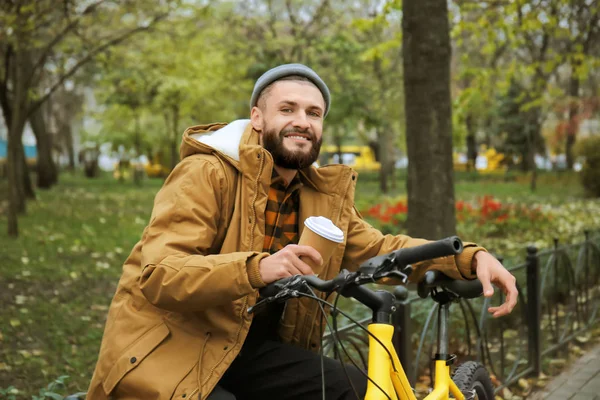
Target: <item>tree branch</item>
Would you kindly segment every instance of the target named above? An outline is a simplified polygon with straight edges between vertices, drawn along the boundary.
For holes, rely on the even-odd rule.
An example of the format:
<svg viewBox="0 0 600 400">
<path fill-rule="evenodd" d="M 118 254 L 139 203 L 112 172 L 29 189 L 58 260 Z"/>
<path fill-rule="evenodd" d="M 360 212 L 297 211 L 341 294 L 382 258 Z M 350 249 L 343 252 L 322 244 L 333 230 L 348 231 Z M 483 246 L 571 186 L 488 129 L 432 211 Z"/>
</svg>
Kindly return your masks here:
<svg viewBox="0 0 600 400">
<path fill-rule="evenodd" d="M 587 37 L 585 39 L 583 43 L 583 52 L 586 56 L 588 52 L 590 44 L 592 43 L 593 39 L 600 31 L 599 26 L 600 14 L 598 9 L 594 12 L 590 18 L 590 23 L 588 27 Z"/>
<path fill-rule="evenodd" d="M 276 21 L 276 17 L 275 13 L 273 9 L 273 4 L 272 0 L 268 0 L 267 2 L 269 11 L 269 26 L 272 36 L 273 34 L 273 38 L 278 38 L 277 32 L 275 26 Z"/>
<path fill-rule="evenodd" d="M 306 34 L 311 27 L 315 22 L 320 22 L 324 14 L 324 10 L 329 6 L 329 0 L 323 0 L 315 12 L 312 19 L 304 26 L 303 33 Z"/>
<path fill-rule="evenodd" d="M 116 45 L 137 33 L 150 29 L 153 25 L 166 17 L 169 13 L 164 13 L 154 18 L 151 23 L 146 26 L 141 26 L 126 32 L 122 35 L 112 39 L 88 53 L 85 57 L 78 61 L 70 70 L 60 77 L 56 83 L 48 90 L 46 94 L 36 101 L 35 101 L 27 112 L 27 118 L 57 90 L 68 79 L 72 76 L 84 65 L 95 57 L 99 53 L 112 46 Z"/>
<path fill-rule="evenodd" d="M 31 79 L 35 73 L 36 69 L 42 67 L 46 62 L 48 56 L 54 47 L 64 39 L 66 35 L 78 25 L 83 17 L 95 11 L 97 7 L 107 0 L 98 0 L 98 1 L 87 6 L 79 16 L 71 22 L 49 42 L 42 52 L 37 62 L 35 62 L 32 69 L 31 76 L 27 79 Z"/>
</svg>

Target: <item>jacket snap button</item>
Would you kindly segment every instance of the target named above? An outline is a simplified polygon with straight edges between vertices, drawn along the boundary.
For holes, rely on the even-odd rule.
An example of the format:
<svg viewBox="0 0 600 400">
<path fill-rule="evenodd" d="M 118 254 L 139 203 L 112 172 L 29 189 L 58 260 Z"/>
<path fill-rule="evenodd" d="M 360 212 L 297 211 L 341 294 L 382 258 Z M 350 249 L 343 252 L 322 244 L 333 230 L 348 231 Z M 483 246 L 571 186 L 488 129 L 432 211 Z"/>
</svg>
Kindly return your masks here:
<svg viewBox="0 0 600 400">
<path fill-rule="evenodd" d="M 136 363 L 137 359 L 136 357 L 131 357 L 130 361 L 132 365 L 133 364 Z"/>
<path fill-rule="evenodd" d="M 311 343 L 311 347 L 314 348 L 318 347 L 317 346 L 315 343 Z"/>
<path fill-rule="evenodd" d="M 186 394 L 184 394 L 183 393 L 182 398 L 185 398 L 186 396 Z"/>
<path fill-rule="evenodd" d="M 260 159 L 261 157 L 261 155 L 259 154 L 257 154 L 257 158 Z"/>
<path fill-rule="evenodd" d="M 228 346 L 226 346 L 225 345 L 224 350 L 227 350 L 228 348 Z"/>
<path fill-rule="evenodd" d="M 356 176 L 353 175 L 352 178 L 352 180 L 355 180 Z"/>
</svg>

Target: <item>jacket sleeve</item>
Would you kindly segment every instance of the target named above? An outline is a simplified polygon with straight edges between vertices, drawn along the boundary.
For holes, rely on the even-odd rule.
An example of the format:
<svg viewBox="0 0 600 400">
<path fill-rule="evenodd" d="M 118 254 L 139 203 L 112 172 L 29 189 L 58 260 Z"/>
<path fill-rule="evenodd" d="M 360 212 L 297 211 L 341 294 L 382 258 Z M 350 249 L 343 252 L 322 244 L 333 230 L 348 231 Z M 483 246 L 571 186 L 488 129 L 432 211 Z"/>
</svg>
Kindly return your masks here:
<svg viewBox="0 0 600 400">
<path fill-rule="evenodd" d="M 221 211 L 233 206 L 229 202 L 225 189 L 226 179 L 220 162 L 212 156 L 184 158 L 175 168 L 156 197 L 150 222 L 142 239 L 142 251 L 140 288 L 145 297 L 155 306 L 174 311 L 194 312 L 207 307 L 226 303 L 242 297 L 254 291 L 262 282 L 258 273 L 258 261 L 267 254 L 252 252 L 238 252 L 219 255 L 219 244 L 215 241 L 224 216 Z"/>
<path fill-rule="evenodd" d="M 360 265 L 371 257 L 384 254 L 405 247 L 412 247 L 429 242 L 428 240 L 414 238 L 404 235 L 384 235 L 361 218 L 354 208 L 348 230 L 346 247 L 342 266 L 351 270 L 357 270 Z M 464 242 L 464 249 L 462 253 L 456 256 L 442 257 L 413 265 L 414 270 L 409 279 L 412 283 L 420 280 L 426 271 L 432 269 L 439 270 L 453 279 L 474 279 L 476 276 L 471 268 L 472 258 L 477 251 L 485 251 L 485 249 L 473 243 Z"/>
</svg>

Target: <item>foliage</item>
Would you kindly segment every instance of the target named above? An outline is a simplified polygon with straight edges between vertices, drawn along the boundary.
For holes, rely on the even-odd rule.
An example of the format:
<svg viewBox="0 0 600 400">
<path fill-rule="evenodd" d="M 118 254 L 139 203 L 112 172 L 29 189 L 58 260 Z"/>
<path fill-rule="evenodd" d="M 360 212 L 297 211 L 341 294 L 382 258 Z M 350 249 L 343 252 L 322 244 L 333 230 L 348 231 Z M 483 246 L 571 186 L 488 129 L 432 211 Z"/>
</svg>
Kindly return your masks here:
<svg viewBox="0 0 600 400">
<path fill-rule="evenodd" d="M 65 375 L 59 377 L 45 387 L 39 390 L 38 395 L 32 395 L 31 398 L 33 400 L 62 400 L 65 398 L 60 394 L 56 392 L 59 391 L 65 387 L 65 382 L 69 377 Z M 0 393 L 3 397 L 1 398 L 8 400 L 16 400 L 19 392 L 14 386 L 10 386 L 5 389 L 0 388 Z"/>
<path fill-rule="evenodd" d="M 592 136 L 579 141 L 576 148 L 576 153 L 584 159 L 582 169 L 580 173 L 581 181 L 587 192 L 596 197 L 600 197 L 600 136 Z"/>
<path fill-rule="evenodd" d="M 534 226 L 537 232 L 542 232 L 550 226 L 547 225 L 553 218 L 539 206 L 529 206 L 524 204 L 504 203 L 490 195 L 485 195 L 472 202 L 460 200 L 456 202 L 457 230 L 465 237 L 489 238 L 496 237 L 507 237 L 515 235 Z M 376 204 L 365 211 L 364 215 L 374 220 L 376 225 L 385 233 L 395 233 L 403 230 L 408 208 L 405 200 L 399 200 L 394 202 Z"/>
<path fill-rule="evenodd" d="M 510 160 L 514 157 L 518 157 L 520 163 L 525 170 L 529 170 L 533 166 L 527 164 L 530 151 L 540 152 L 544 152 L 541 138 L 536 114 L 530 110 L 526 110 L 526 106 L 530 101 L 527 92 L 516 81 L 512 81 L 507 92 L 501 95 L 496 105 L 495 115 L 496 119 L 496 134 L 502 138 L 499 151 L 507 155 L 507 159 Z M 533 150 L 533 138 L 538 145 Z"/>
</svg>

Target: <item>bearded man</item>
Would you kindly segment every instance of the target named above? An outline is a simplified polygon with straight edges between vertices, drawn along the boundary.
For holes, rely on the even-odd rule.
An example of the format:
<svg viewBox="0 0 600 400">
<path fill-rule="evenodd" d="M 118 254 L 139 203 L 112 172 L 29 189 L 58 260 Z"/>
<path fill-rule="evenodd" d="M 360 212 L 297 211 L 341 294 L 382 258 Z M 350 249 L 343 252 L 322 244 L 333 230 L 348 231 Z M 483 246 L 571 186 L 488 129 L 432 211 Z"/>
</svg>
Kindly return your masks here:
<svg viewBox="0 0 600 400">
<path fill-rule="evenodd" d="M 259 289 L 281 278 L 297 274 L 318 274 L 321 279 L 332 279 L 343 267 L 352 271 L 371 257 L 427 242 L 402 235 L 384 235 L 364 221 L 353 206 L 357 173 L 345 165 L 315 166 L 322 140 L 323 122 L 331 106 L 330 93 L 325 83 L 312 69 L 300 64 L 285 64 L 268 71 L 257 80 L 251 99 L 250 120 L 190 127 L 184 132 L 180 161 L 155 198 L 151 219 L 124 265 L 122 276 L 110 307 L 97 366 L 87 396 L 92 399 L 230 399 L 322 399 L 320 346 L 323 324 L 319 306 L 311 299 L 293 299 L 284 306 L 275 304 L 256 315 L 247 312 L 258 301 Z M 495 258 L 474 243 L 467 243 L 459 256 L 436 259 L 429 267 L 416 267 L 410 278 L 416 280 L 430 267 L 457 279 L 481 279 L 486 296 L 493 294 L 492 282 L 506 292 L 506 303 L 488 310 L 497 317 L 509 313 L 516 304 L 517 292 L 514 278 Z M 303 221 L 310 216 L 325 216 L 344 232 L 344 240 L 325 264 L 316 249 L 296 244 L 304 228 Z M 324 358 L 324 368 L 326 399 L 355 399 L 355 393 L 338 361 Z M 366 390 L 366 378 L 358 369 L 348 366 L 349 376 L 361 399 Z M 318 267 L 313 269 L 299 257 L 308 257 Z"/>
</svg>

